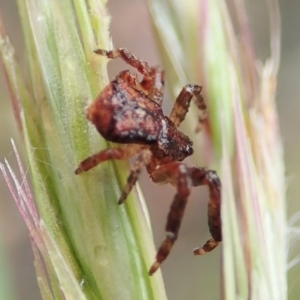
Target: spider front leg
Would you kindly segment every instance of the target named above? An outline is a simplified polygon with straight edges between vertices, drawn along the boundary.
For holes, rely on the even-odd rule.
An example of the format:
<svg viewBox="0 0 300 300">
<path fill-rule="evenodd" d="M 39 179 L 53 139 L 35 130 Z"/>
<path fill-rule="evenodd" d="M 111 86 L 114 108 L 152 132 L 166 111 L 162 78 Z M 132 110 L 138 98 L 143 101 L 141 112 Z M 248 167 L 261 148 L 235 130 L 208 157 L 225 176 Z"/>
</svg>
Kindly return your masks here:
<svg viewBox="0 0 300 300">
<path fill-rule="evenodd" d="M 156 261 L 150 269 L 149 274 L 152 275 L 160 266 L 162 262 L 166 259 L 170 252 L 172 247 L 175 242 L 177 238 L 182 219 L 185 209 L 188 197 L 190 193 L 190 182 L 189 178 L 188 169 L 185 165 L 177 162 L 172 162 L 161 167 L 153 172 L 151 176 L 154 182 L 159 183 L 164 183 L 169 182 L 173 184 L 177 183 L 177 192 L 175 196 L 168 215 L 166 227 L 166 238 L 160 247 L 157 253 L 156 257 Z"/>
<path fill-rule="evenodd" d="M 191 100 L 194 99 L 195 103 L 200 111 L 200 113 L 198 117 L 200 124 L 205 120 L 207 112 L 207 107 L 204 100 L 203 96 L 201 95 L 202 87 L 197 85 L 187 84 L 181 91 L 177 98 L 169 117 L 171 119 L 177 128 L 185 118 L 187 112 L 188 112 Z M 200 131 L 201 125 L 195 130 Z"/>
<path fill-rule="evenodd" d="M 193 186 L 207 185 L 209 189 L 208 217 L 209 230 L 212 236 L 212 238 L 206 242 L 206 244 L 201 248 L 197 248 L 193 251 L 195 255 L 201 255 L 211 251 L 218 246 L 218 245 L 222 240 L 221 214 L 221 183 L 219 178 L 215 172 L 204 168 L 190 168 L 189 171 L 191 175 L 192 183 Z"/>
</svg>

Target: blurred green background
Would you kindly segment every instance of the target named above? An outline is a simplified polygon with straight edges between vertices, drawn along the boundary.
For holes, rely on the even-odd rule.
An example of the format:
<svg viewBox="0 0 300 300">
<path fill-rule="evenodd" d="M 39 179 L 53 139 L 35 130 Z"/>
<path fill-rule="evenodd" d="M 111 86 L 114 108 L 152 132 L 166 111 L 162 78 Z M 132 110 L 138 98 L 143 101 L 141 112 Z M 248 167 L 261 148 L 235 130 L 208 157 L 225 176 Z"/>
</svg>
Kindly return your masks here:
<svg viewBox="0 0 300 300">
<path fill-rule="evenodd" d="M 220 299 L 221 284 L 220 279 L 221 262 L 220 247 L 205 257 L 193 257 L 192 252 L 193 248 L 203 244 L 209 237 L 206 214 L 207 192 L 205 188 L 194 189 L 188 206 L 178 240 L 170 256 L 162 267 L 168 296 L 170 300 L 194 299 Z M 300 0 L 286 0 L 281 2 L 282 26 L 282 59 L 279 75 L 277 100 L 282 136 L 285 149 L 288 217 L 300 210 L 300 202 L 298 197 L 300 193 L 299 175 L 300 171 L 300 140 L 299 136 L 300 122 L 300 75 Z M 32 254 L 26 227 L 10 195 L 2 177 L 0 175 L 0 189 L 1 193 L 0 208 L 0 232 L 1 236 L 0 245 L 0 299 L 32 299 L 41 299 L 36 281 Z M 111 33 L 115 47 L 125 47 L 141 58 L 153 65 L 159 64 L 159 59 L 146 6 L 145 0 L 111 0 L 108 5 L 112 16 Z M 156 245 L 158 246 L 164 237 L 164 228 L 169 207 L 175 191 L 171 186 L 157 186 L 150 181 L 145 171 L 141 177 L 141 185 L 149 207 Z M 16 170 L 15 161 L 10 142 L 11 137 L 18 141 L 18 136 L 3 75 L 0 71 L 0 116 L 1 120 L 0 139 L 0 162 L 6 157 Z M 269 53 L 269 32 L 266 6 L 264 2 L 256 0 L 247 5 L 257 52 L 259 57 L 266 59 Z M 13 0 L 0 0 L 0 8 L 7 31 L 16 50 L 18 60 L 25 68 L 23 50 L 24 45 L 16 5 Z M 300 266 L 296 266 L 289 273 L 289 299 L 300 299 Z M 111 78 L 120 70 L 124 68 L 124 64 L 120 62 L 113 62 L 108 66 Z M 167 97 L 164 106 L 165 112 L 169 113 L 171 102 Z M 9 287 L 5 282 L 11 282 L 11 298 L 9 294 Z M 294 253 L 300 253 L 300 247 L 296 247 Z M 8 289 L 2 295 L 2 286 Z M 191 159 L 186 162 L 192 166 Z M 299 244 L 298 239 L 292 243 Z"/>
</svg>

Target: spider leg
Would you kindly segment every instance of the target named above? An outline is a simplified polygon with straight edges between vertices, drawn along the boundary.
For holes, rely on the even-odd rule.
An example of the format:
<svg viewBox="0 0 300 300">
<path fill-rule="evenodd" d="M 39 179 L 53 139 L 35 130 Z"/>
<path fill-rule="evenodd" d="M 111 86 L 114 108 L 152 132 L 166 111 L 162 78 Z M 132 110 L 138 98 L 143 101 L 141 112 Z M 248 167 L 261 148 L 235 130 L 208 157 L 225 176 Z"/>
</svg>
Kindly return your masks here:
<svg viewBox="0 0 300 300">
<path fill-rule="evenodd" d="M 121 79 L 127 83 L 129 87 L 138 88 L 136 89 L 141 90 L 143 89 L 140 83 L 139 82 L 136 74 L 128 70 L 123 70 L 125 71 L 121 71 L 116 77 L 116 79 Z"/>
<path fill-rule="evenodd" d="M 157 253 L 155 263 L 151 267 L 149 273 L 151 275 L 159 268 L 162 262 L 166 259 L 170 252 L 173 245 L 177 238 L 179 229 L 181 225 L 181 221 L 184 213 L 188 197 L 190 193 L 190 183 L 188 171 L 187 167 L 183 164 L 176 162 L 172 162 L 161 167 L 153 172 L 151 176 L 154 182 L 160 183 L 164 183 L 169 182 L 177 185 L 177 192 L 175 196 L 168 215 L 166 227 L 166 238 L 161 245 Z"/>
<path fill-rule="evenodd" d="M 78 167 L 75 171 L 75 174 L 79 174 L 87 171 L 93 168 L 99 164 L 103 162 L 108 160 L 115 159 L 122 160 L 127 159 L 134 155 L 141 147 L 140 145 L 127 145 L 121 148 L 111 148 L 105 149 L 95 154 L 90 156 L 81 162 Z"/>
<path fill-rule="evenodd" d="M 194 99 L 195 103 L 199 109 L 200 113 L 198 117 L 199 119 L 200 125 L 205 120 L 207 112 L 207 107 L 201 94 L 202 87 L 197 85 L 189 84 L 188 83 L 181 91 L 177 98 L 169 117 L 171 119 L 177 128 L 185 118 L 186 114 L 188 111 L 190 104 L 191 100 Z M 198 131 L 201 129 L 201 125 L 195 130 Z"/>
<path fill-rule="evenodd" d="M 120 58 L 133 67 L 144 76 L 141 82 L 138 83 L 136 75 L 128 71 L 121 72 L 118 77 L 124 79 L 130 86 L 134 87 L 143 92 L 152 100 L 161 105 L 163 99 L 164 79 L 164 71 L 159 67 L 149 67 L 148 63 L 141 60 L 124 48 L 119 48 L 109 51 L 102 49 L 98 49 L 94 51 L 97 54 L 105 56 L 112 59 L 116 58 Z"/>
<path fill-rule="evenodd" d="M 151 70 L 151 69 L 148 64 L 148 63 L 141 60 L 134 55 L 130 53 L 127 49 L 123 48 L 119 48 L 112 50 L 108 51 L 103 49 L 98 49 L 94 51 L 97 54 L 105 56 L 110 59 L 119 58 L 123 59 L 125 62 L 133 67 L 142 74 L 147 77 L 152 77 Z"/>
<path fill-rule="evenodd" d="M 123 203 L 126 199 L 132 188 L 135 185 L 142 168 L 149 163 L 151 156 L 151 152 L 148 150 L 144 150 L 137 158 L 134 163 L 131 169 L 131 172 L 127 179 L 127 183 L 124 188 L 121 195 L 118 203 L 119 205 Z"/>
<path fill-rule="evenodd" d="M 164 71 L 158 66 L 154 67 L 151 67 L 152 77 L 144 76 L 140 84 L 147 93 L 146 93 L 149 98 L 161 106 L 162 105 L 164 90 Z"/>
<path fill-rule="evenodd" d="M 128 70 L 122 71 L 117 75 L 116 79 L 120 79 L 126 82 L 128 86 L 132 87 L 138 90 L 143 92 L 146 96 L 161 106 L 163 100 L 164 78 L 164 74 L 163 70 L 159 67 L 152 67 L 151 70 L 153 74 L 153 77 L 144 76 L 141 82 L 139 82 L 136 74 Z"/>
<path fill-rule="evenodd" d="M 197 248 L 193 251 L 195 255 L 201 255 L 211 251 L 218 246 L 218 245 L 222 240 L 221 215 L 221 184 L 220 180 L 215 172 L 204 168 L 189 168 L 189 173 L 190 171 L 193 186 L 207 185 L 209 189 L 208 217 L 209 230 L 212 236 L 212 238 L 206 242 L 206 244 L 201 248 Z"/>
</svg>

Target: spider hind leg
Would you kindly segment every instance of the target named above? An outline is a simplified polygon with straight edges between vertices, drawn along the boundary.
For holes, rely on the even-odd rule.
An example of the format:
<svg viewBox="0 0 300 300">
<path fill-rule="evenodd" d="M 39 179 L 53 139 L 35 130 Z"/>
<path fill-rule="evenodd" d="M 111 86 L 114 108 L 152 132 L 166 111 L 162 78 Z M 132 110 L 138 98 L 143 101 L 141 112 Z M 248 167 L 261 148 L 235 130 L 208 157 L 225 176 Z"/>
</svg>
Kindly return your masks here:
<svg viewBox="0 0 300 300">
<path fill-rule="evenodd" d="M 128 64 L 134 68 L 139 72 L 145 76 L 149 77 L 153 76 L 151 74 L 151 69 L 148 64 L 147 62 L 141 60 L 124 48 L 118 48 L 116 49 L 107 51 L 107 50 L 102 49 L 98 49 L 94 51 L 96 54 L 106 56 L 106 57 L 111 59 L 120 58 L 126 62 Z"/>
<path fill-rule="evenodd" d="M 148 97 L 159 105 L 161 106 L 163 101 L 164 89 L 164 83 L 165 85 L 164 78 L 164 70 L 157 66 L 155 67 L 151 67 L 152 76 L 150 77 L 144 76 L 141 82 L 140 83 Z"/>
<path fill-rule="evenodd" d="M 113 50 L 108 51 L 103 49 L 98 49 L 94 51 L 96 54 L 105 56 L 111 59 L 120 58 L 128 64 L 134 68 L 143 75 L 142 82 L 138 83 L 136 75 L 129 71 L 124 71 L 119 74 L 117 78 L 122 78 L 132 86 L 143 92 L 152 100 L 161 106 L 163 100 L 164 80 L 164 71 L 158 66 L 154 67 L 150 67 L 147 62 L 141 60 L 124 48 L 118 48 Z"/>
</svg>

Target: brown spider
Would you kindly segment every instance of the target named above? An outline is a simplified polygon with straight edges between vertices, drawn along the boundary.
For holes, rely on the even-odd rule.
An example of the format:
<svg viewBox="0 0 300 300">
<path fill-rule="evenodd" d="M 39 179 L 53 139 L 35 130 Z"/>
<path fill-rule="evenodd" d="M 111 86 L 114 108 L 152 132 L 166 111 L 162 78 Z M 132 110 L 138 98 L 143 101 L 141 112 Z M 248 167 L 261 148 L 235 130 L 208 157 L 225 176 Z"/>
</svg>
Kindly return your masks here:
<svg viewBox="0 0 300 300">
<path fill-rule="evenodd" d="M 206 112 L 206 106 L 203 99 L 200 86 L 188 84 L 182 90 L 177 98 L 169 117 L 164 116 L 161 106 L 163 98 L 164 78 L 164 71 L 158 67 L 150 67 L 147 63 L 142 61 L 123 48 L 110 51 L 99 49 L 94 52 L 112 59 L 120 57 L 144 76 L 140 83 L 136 74 L 129 71 L 123 71 L 110 83 L 104 89 L 87 109 L 87 117 L 96 127 L 98 131 L 106 140 L 126 145 L 116 148 L 111 148 L 100 151 L 81 162 L 75 173 L 79 174 L 88 170 L 105 161 L 113 159 L 125 160 L 137 154 L 137 156 L 118 203 L 122 205 L 136 182 L 141 169 L 145 166 L 153 182 L 160 184 L 170 183 L 178 188 L 169 212 L 166 227 L 166 238 L 158 250 L 155 262 L 150 269 L 149 274 L 153 274 L 167 257 L 173 245 L 177 238 L 191 186 L 207 185 L 209 189 L 208 220 L 209 229 L 212 236 L 203 247 L 194 249 L 194 255 L 201 255 L 214 249 L 222 239 L 220 210 L 221 190 L 221 183 L 215 172 L 204 168 L 188 167 L 180 161 L 193 154 L 192 141 L 177 128 L 184 119 L 189 107 L 192 98 L 201 112 Z"/>
</svg>

